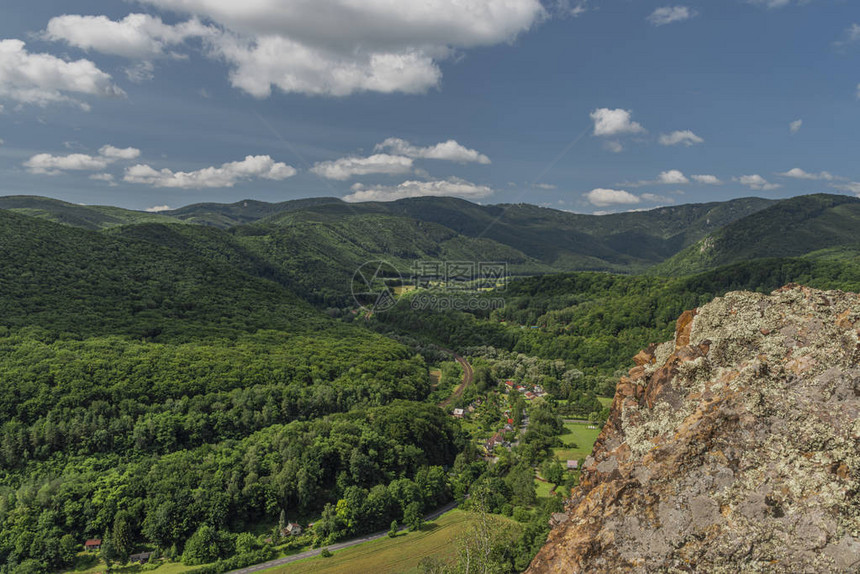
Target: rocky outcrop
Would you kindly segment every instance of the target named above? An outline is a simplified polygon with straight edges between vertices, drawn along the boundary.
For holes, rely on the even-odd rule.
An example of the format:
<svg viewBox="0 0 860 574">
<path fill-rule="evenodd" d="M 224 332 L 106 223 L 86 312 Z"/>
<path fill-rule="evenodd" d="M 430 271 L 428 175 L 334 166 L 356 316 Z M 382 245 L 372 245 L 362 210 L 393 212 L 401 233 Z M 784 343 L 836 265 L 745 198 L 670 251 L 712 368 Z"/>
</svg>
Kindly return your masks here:
<svg viewBox="0 0 860 574">
<path fill-rule="evenodd" d="M 584 466 L 582 478 L 566 510 L 569 520 L 560 522 L 530 566 L 528 573 L 677 572 L 766 572 L 791 573 L 860 572 L 860 295 L 838 292 L 824 292 L 791 285 L 769 295 L 733 292 L 679 318 L 675 340 L 643 351 L 635 357 L 635 367 L 618 384 L 609 419 Z"/>
</svg>

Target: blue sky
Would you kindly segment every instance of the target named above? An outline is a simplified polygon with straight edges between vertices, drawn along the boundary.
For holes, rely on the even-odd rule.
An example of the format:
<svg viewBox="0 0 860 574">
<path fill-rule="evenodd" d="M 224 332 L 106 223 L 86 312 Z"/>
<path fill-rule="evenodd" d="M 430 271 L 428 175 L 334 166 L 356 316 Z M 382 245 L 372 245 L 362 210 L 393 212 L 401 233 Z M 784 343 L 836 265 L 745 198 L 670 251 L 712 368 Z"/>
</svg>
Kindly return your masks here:
<svg viewBox="0 0 860 574">
<path fill-rule="evenodd" d="M 0 193 L 45 195 L 73 202 L 145 209 L 248 198 L 275 201 L 314 196 L 338 196 L 352 201 L 387 200 L 416 195 L 455 195 L 483 203 L 527 202 L 580 212 L 605 212 L 753 196 L 776 198 L 821 191 L 860 195 L 860 7 L 852 0 L 737 0 L 666 3 L 647 0 L 458 0 L 235 0 L 41 1 L 4 0 L 0 16 Z"/>
</svg>

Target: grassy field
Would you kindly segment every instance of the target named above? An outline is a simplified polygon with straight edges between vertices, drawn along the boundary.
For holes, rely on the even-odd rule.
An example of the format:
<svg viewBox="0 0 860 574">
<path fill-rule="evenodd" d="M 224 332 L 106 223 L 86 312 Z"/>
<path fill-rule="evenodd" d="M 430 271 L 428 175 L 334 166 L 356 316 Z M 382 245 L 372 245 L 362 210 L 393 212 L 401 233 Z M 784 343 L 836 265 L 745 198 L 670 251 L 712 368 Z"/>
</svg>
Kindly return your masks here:
<svg viewBox="0 0 860 574">
<path fill-rule="evenodd" d="M 605 397 L 597 397 L 598 401 L 600 402 L 603 407 L 610 407 L 613 400 L 613 398 Z"/>
<path fill-rule="evenodd" d="M 159 574 L 181 574 L 199 568 L 199 566 L 187 566 L 178 562 L 166 562 L 154 569 L 144 570 L 142 565 L 138 564 L 122 566 L 113 566 L 110 572 L 125 574 L 133 574 L 146 571 L 155 572 Z M 94 556 L 89 560 L 79 560 L 77 569 L 66 571 L 78 574 L 103 574 L 107 571 L 104 562 Z M 83 558 L 85 554 L 81 553 L 79 557 Z"/>
<path fill-rule="evenodd" d="M 470 514 L 459 510 L 454 510 L 447 513 L 432 523 L 427 523 L 422 531 L 410 533 L 401 533 L 395 538 L 386 538 L 335 551 L 331 557 L 325 558 L 319 556 L 302 560 L 280 567 L 267 570 L 266 574 L 355 574 L 361 572 L 370 572 L 374 574 L 418 573 L 417 565 L 423 558 L 431 556 L 441 558 L 452 557 L 455 549 L 453 540 L 469 526 Z"/>
<path fill-rule="evenodd" d="M 549 498 L 551 495 L 552 484 L 535 479 L 536 491 L 536 496 L 539 498 Z"/>
<path fill-rule="evenodd" d="M 600 432 L 600 428 L 590 429 L 587 427 L 596 425 L 591 425 L 584 423 L 565 423 L 565 433 L 560 436 L 561 440 L 567 446 L 553 449 L 554 454 L 559 460 L 563 461 L 575 459 L 583 459 L 590 454 L 595 440 Z"/>
</svg>

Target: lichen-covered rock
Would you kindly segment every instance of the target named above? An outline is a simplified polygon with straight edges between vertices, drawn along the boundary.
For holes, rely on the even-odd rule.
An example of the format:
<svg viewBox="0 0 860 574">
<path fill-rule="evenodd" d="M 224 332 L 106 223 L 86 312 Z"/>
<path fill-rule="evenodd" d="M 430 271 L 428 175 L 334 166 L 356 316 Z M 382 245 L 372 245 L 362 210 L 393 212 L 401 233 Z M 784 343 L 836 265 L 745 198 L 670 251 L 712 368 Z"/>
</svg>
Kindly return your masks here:
<svg viewBox="0 0 860 574">
<path fill-rule="evenodd" d="M 650 348 L 636 356 L 636 367 L 618 384 L 609 419 L 584 466 L 581 484 L 574 490 L 567 511 L 570 520 L 559 523 L 529 568 L 528 573 L 704 572 L 727 573 L 750 572 L 801 573 L 860 572 L 860 295 L 840 292 L 824 292 L 791 285 L 769 295 L 733 292 L 679 318 L 675 341 Z"/>
</svg>

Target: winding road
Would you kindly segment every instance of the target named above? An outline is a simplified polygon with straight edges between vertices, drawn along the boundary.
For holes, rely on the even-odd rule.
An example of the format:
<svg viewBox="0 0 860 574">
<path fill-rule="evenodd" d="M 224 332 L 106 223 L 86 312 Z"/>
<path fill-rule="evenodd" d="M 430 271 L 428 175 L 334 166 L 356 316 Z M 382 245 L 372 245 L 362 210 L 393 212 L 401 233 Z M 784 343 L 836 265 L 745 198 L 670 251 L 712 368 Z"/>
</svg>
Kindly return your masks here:
<svg viewBox="0 0 860 574">
<path fill-rule="evenodd" d="M 288 564 L 303 559 L 319 555 L 323 548 L 319 548 L 306 551 L 292 555 L 232 571 L 227 574 L 248 574 L 265 570 Z M 326 547 L 332 552 L 367 542 L 387 537 L 389 533 L 386 531 L 367 535 L 342 542 L 333 544 Z M 452 502 L 423 517 L 426 522 L 434 520 L 443 514 L 457 507 L 458 502 Z M 407 526 L 403 526 L 398 530 L 403 531 Z"/>
</svg>

